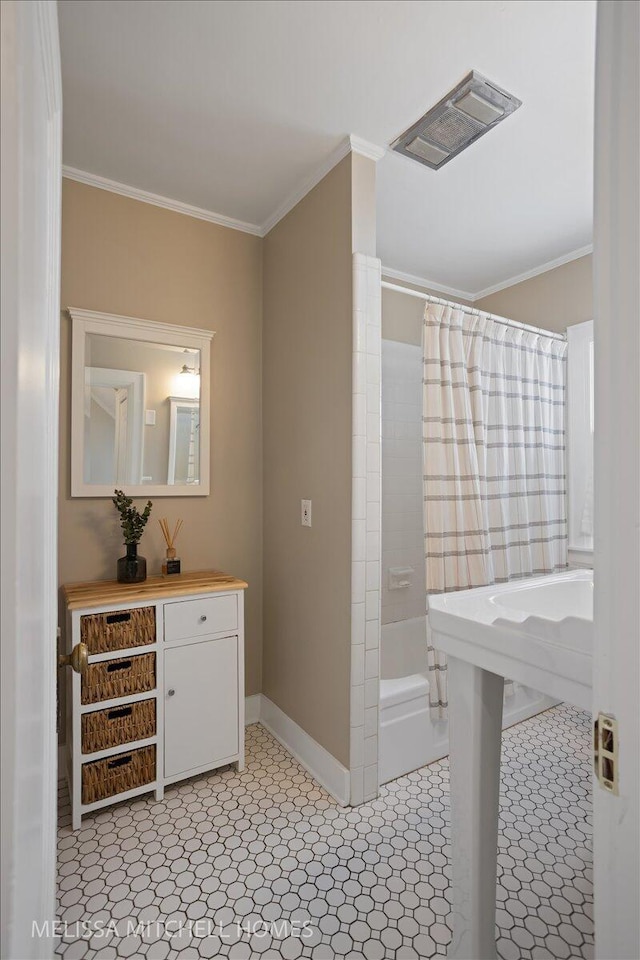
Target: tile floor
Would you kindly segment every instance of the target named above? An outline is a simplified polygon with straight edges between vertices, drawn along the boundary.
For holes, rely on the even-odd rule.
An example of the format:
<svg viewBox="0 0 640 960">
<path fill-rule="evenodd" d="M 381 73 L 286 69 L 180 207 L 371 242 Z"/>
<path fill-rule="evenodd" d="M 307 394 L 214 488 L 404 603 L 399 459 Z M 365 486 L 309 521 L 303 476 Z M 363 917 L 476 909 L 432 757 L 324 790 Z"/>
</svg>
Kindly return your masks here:
<svg viewBox="0 0 640 960">
<path fill-rule="evenodd" d="M 67 960 L 78 958 L 259 958 L 409 958 L 445 955 L 449 939 L 448 766 L 443 760 L 383 787 L 379 799 L 358 808 L 340 808 L 263 727 L 247 727 L 247 766 L 242 775 L 230 768 L 171 787 L 161 803 L 150 797 L 123 803 L 86 819 L 80 832 L 72 833 L 66 787 L 61 787 L 58 916 L 67 930 L 56 951 Z M 510 729 L 504 734 L 497 921 L 500 958 L 589 958 L 593 950 L 590 822 L 589 716 L 564 705 Z"/>
</svg>

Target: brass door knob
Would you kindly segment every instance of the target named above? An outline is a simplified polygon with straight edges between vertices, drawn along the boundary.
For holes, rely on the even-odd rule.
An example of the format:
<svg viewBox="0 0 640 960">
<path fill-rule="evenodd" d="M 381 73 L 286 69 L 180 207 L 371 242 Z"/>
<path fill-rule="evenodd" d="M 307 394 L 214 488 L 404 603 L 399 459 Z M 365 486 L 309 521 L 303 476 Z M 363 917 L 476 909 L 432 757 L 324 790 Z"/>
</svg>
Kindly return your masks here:
<svg viewBox="0 0 640 960">
<path fill-rule="evenodd" d="M 64 655 L 62 654 L 58 656 L 58 667 L 71 666 L 74 671 L 80 674 L 85 674 L 88 664 L 88 649 L 85 643 L 80 642 L 74 646 L 70 654 Z"/>
</svg>

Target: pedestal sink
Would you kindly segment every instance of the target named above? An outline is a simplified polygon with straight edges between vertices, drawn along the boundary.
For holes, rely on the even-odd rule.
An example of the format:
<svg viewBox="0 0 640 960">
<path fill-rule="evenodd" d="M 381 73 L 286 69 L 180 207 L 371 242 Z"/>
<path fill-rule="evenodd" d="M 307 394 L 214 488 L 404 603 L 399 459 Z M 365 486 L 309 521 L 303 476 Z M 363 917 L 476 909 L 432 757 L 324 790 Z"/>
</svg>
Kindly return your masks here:
<svg viewBox="0 0 640 960">
<path fill-rule="evenodd" d="M 434 647 L 448 655 L 452 859 L 453 937 L 448 956 L 457 960 L 496 960 L 495 927 L 498 814 L 503 691 L 505 677 L 590 711 L 593 632 L 593 572 L 580 570 L 429 597 L 429 615 Z"/>
</svg>

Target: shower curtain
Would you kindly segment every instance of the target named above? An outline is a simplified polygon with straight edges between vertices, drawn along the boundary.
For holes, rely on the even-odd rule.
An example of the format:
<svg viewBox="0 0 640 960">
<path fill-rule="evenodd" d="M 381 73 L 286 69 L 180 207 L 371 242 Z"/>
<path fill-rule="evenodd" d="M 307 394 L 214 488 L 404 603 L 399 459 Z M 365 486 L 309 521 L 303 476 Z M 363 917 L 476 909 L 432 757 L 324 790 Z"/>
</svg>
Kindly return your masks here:
<svg viewBox="0 0 640 960">
<path fill-rule="evenodd" d="M 425 311 L 423 337 L 423 421 L 425 546 L 427 595 L 550 573 L 567 567 L 567 535 L 564 428 L 566 343 L 441 304 L 428 303 Z M 445 718 L 447 705 L 446 657 L 434 649 L 428 634 L 428 652 L 430 703 L 434 717 Z"/>
</svg>

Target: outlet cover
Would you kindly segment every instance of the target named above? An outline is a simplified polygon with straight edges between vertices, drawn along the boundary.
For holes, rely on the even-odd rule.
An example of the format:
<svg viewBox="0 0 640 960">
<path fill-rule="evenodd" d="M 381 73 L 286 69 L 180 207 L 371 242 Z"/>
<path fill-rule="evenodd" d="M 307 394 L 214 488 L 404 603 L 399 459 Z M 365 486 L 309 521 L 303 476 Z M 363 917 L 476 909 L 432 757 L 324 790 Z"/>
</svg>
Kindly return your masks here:
<svg viewBox="0 0 640 960">
<path fill-rule="evenodd" d="M 312 501 L 303 499 L 301 502 L 301 525 L 303 526 L 312 527 Z"/>
</svg>

